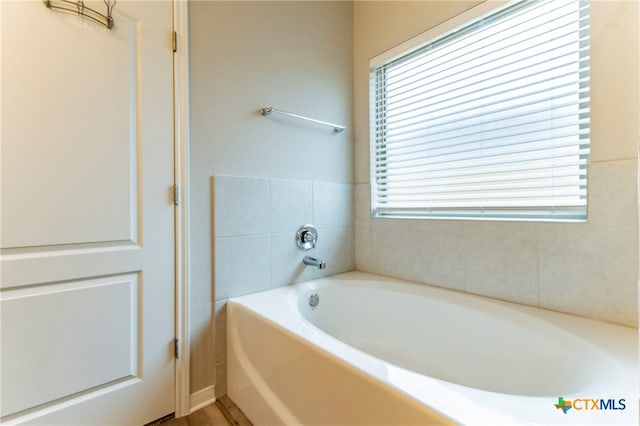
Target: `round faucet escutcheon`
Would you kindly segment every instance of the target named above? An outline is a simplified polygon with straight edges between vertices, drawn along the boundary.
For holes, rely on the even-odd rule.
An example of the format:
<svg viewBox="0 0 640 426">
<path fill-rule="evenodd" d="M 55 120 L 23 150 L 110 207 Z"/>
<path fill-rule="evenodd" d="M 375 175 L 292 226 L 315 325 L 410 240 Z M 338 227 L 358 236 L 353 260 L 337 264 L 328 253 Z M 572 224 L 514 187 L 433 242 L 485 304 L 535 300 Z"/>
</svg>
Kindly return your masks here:
<svg viewBox="0 0 640 426">
<path fill-rule="evenodd" d="M 299 227 L 296 232 L 296 241 L 299 248 L 306 251 L 310 250 L 316 247 L 317 240 L 318 236 L 317 229 L 312 225 L 308 224 Z"/>
</svg>

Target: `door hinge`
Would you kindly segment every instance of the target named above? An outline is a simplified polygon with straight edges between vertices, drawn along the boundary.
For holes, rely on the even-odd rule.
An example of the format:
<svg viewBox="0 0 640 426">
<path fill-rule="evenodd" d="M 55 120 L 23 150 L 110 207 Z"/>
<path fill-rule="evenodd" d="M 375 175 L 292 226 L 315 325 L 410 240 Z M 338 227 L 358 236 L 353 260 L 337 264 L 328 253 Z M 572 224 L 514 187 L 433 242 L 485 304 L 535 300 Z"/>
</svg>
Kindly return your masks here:
<svg viewBox="0 0 640 426">
<path fill-rule="evenodd" d="M 180 187 L 176 184 L 174 184 L 173 189 L 173 201 L 175 206 L 181 205 L 180 204 Z"/>
<path fill-rule="evenodd" d="M 174 340 L 174 354 L 176 359 L 179 359 L 179 341 L 176 337 Z"/>
<path fill-rule="evenodd" d="M 177 32 L 175 31 L 173 31 L 172 38 L 172 50 L 173 52 L 177 52 Z"/>
</svg>

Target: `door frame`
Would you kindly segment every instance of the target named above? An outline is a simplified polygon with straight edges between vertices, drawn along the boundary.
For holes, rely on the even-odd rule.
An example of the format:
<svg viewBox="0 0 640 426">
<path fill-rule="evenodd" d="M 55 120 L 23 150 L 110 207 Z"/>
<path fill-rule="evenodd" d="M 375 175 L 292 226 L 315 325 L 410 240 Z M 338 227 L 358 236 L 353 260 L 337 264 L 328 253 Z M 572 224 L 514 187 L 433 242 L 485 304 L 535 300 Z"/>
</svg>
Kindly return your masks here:
<svg viewBox="0 0 640 426">
<path fill-rule="evenodd" d="M 173 23 L 174 35 L 173 74 L 174 108 L 174 180 L 178 193 L 174 198 L 177 202 L 175 209 L 175 332 L 176 340 L 175 385 L 176 392 L 175 417 L 181 417 L 189 414 L 191 410 L 190 403 L 190 337 L 189 314 L 189 201 L 189 108 L 188 7 L 188 0 L 173 0 Z"/>
</svg>

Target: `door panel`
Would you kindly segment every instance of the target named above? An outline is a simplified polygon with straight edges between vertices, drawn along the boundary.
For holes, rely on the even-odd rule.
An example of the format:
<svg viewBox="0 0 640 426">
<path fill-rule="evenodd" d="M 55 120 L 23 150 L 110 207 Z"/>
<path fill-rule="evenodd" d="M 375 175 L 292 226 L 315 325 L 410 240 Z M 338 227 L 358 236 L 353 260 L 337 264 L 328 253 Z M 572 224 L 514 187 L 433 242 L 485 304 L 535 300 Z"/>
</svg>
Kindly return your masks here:
<svg viewBox="0 0 640 426">
<path fill-rule="evenodd" d="M 174 211 L 169 191 L 173 184 L 173 120 L 171 32 L 172 28 L 172 3 L 167 1 L 119 1 L 114 8 L 115 27 L 109 30 L 81 17 L 47 9 L 40 0 L 0 1 L 2 69 L 1 79 L 0 222 L 1 261 L 0 278 L 1 352 L 1 421 L 11 423 L 54 424 L 144 424 L 174 411 Z M 103 11 L 104 2 L 84 0 L 86 5 Z"/>
<path fill-rule="evenodd" d="M 42 5 L 24 5 L 20 2 L 9 2 L 5 4 L 3 31 L 12 38 L 5 39 L 2 47 L 3 59 L 3 139 L 24 141 L 3 145 L 3 183 L 2 248 L 8 248 L 135 239 L 136 191 L 139 186 L 136 155 L 142 141 L 138 131 L 141 104 L 137 98 L 142 77 L 138 66 L 141 59 L 140 34 L 133 18 L 119 17 L 118 29 L 112 32 L 76 17 L 51 11 Z M 9 15 L 29 13 L 28 21 L 22 19 L 10 20 Z M 40 29 L 38 36 L 34 36 L 34 29 Z"/>
<path fill-rule="evenodd" d="M 3 364 L 13 367 L 3 371 L 3 400 L 3 411 L 16 412 L 116 381 L 136 377 L 138 362 L 138 314 L 137 309 L 138 277 L 135 273 L 105 278 L 26 288 L 8 292 L 3 299 L 2 310 L 2 322 Z"/>
</svg>

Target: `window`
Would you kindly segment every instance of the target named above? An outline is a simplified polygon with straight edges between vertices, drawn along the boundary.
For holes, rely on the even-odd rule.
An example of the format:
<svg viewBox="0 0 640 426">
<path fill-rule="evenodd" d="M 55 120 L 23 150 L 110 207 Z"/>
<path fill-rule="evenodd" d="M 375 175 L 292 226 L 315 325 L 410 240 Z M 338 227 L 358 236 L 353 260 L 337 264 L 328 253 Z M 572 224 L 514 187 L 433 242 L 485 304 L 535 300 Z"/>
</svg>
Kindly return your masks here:
<svg viewBox="0 0 640 426">
<path fill-rule="evenodd" d="M 511 3 L 435 37 L 428 33 L 430 40 L 413 49 L 399 48 L 371 61 L 371 95 L 372 205 L 375 216 L 552 220 L 586 220 L 587 168 L 589 148 L 589 5 L 585 1 L 548 0 Z"/>
</svg>

